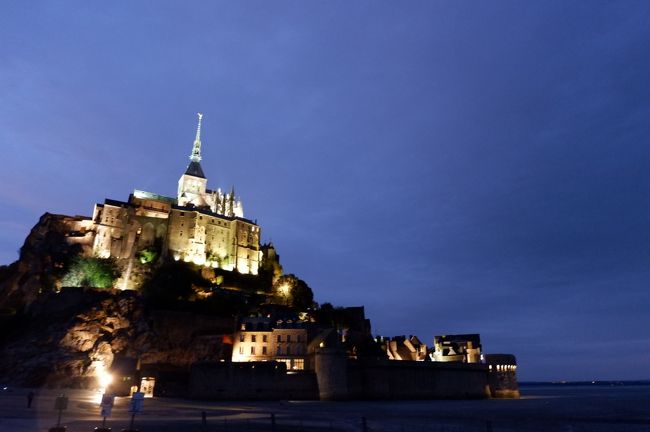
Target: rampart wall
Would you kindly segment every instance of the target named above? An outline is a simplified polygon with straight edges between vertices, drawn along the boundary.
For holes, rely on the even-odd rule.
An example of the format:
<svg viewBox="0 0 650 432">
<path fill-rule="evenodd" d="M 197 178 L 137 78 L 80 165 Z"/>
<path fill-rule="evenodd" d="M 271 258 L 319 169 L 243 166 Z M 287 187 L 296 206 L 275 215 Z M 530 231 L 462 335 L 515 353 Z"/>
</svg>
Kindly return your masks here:
<svg viewBox="0 0 650 432">
<path fill-rule="evenodd" d="M 189 396 L 194 398 L 224 400 L 275 400 L 286 399 L 309 400 L 339 400 L 354 399 L 377 400 L 446 399 L 479 399 L 497 396 L 490 386 L 491 377 L 486 364 L 376 360 L 347 360 L 343 357 L 338 361 L 336 352 L 327 352 L 325 356 L 316 354 L 316 370 L 297 373 L 287 373 L 284 364 L 272 362 L 220 363 L 205 363 L 192 366 L 189 385 Z"/>
<path fill-rule="evenodd" d="M 230 362 L 226 363 L 205 363 L 192 366 L 190 375 L 189 390 L 189 397 L 202 399 L 225 400 L 318 400 L 319 398 L 316 374 L 312 372 L 288 373 L 284 364 L 272 362 L 249 362 L 243 363 Z"/>
<path fill-rule="evenodd" d="M 352 399 L 372 399 L 393 400 L 416 399 L 477 399 L 490 397 L 487 369 L 486 365 L 474 364 L 382 360 L 380 361 L 351 361 L 348 365 L 348 396 Z"/>
</svg>

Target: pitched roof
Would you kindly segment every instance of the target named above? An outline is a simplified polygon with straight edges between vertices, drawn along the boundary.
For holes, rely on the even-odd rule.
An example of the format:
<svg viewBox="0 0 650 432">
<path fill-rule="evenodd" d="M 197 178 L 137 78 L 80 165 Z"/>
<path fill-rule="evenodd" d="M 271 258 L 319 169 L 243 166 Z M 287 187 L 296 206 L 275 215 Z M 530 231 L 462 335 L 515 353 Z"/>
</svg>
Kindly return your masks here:
<svg viewBox="0 0 650 432">
<path fill-rule="evenodd" d="M 189 175 L 201 178 L 206 178 L 201 167 L 199 162 L 193 161 L 192 160 L 189 164 L 185 173 L 185 175 Z"/>
</svg>

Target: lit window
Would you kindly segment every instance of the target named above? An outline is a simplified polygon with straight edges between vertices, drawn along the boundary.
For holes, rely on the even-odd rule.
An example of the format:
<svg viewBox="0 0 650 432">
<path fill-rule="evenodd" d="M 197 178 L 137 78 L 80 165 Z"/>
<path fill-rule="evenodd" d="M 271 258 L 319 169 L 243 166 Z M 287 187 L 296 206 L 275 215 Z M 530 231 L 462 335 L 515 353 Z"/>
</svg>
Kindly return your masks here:
<svg viewBox="0 0 650 432">
<path fill-rule="evenodd" d="M 294 359 L 293 362 L 293 369 L 296 370 L 304 370 L 304 360 L 302 359 Z"/>
</svg>

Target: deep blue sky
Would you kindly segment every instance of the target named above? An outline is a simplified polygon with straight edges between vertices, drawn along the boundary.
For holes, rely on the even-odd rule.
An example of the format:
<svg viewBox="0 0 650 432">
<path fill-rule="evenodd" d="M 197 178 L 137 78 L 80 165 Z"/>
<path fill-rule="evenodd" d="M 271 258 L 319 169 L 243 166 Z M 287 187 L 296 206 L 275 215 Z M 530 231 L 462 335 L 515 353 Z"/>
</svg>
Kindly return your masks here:
<svg viewBox="0 0 650 432">
<path fill-rule="evenodd" d="M 481 332 L 485 351 L 518 354 L 520 379 L 650 379 L 650 175 L 650 2 L 538 1 L 487 2 L 412 1 L 242 2 L 64 2 L 38 1 L 5 3 L 0 10 L 0 264 L 14 261 L 22 241 L 43 212 L 90 215 L 94 203 L 107 198 L 126 199 L 134 187 L 174 196 L 177 180 L 188 164 L 198 110 L 204 113 L 202 165 L 212 187 L 237 187 L 248 218 L 259 220 L 265 239 L 275 242 L 286 271 L 296 273 L 313 287 L 317 301 L 345 305 L 365 305 L 377 335 L 416 334 L 430 343 L 434 334 Z"/>
</svg>

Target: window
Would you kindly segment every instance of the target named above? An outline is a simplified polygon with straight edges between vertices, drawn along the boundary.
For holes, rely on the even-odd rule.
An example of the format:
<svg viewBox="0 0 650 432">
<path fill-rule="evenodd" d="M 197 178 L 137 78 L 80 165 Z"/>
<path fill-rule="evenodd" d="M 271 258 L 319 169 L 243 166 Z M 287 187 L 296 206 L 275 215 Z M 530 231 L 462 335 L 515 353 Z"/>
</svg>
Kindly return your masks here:
<svg viewBox="0 0 650 432">
<path fill-rule="evenodd" d="M 277 350 L 276 353 L 277 355 L 281 355 L 282 353 L 282 351 L 281 346 L 277 346 Z"/>
<path fill-rule="evenodd" d="M 242 333 L 240 333 L 240 342 L 244 342 L 245 340 L 245 335 Z"/>
<path fill-rule="evenodd" d="M 300 342 L 298 343 L 302 342 L 302 338 L 300 334 L 298 335 L 297 336 L 297 342 Z"/>
<path fill-rule="evenodd" d="M 181 217 L 184 216 L 185 213 L 184 212 L 180 212 L 180 215 Z"/>
<path fill-rule="evenodd" d="M 267 348 L 268 347 L 264 346 L 262 348 L 262 354 L 265 355 L 267 354 Z"/>
<path fill-rule="evenodd" d="M 287 343 L 290 343 L 291 341 L 291 335 L 287 335 Z"/>
<path fill-rule="evenodd" d="M 282 337 L 281 335 L 277 335 L 277 342 L 280 343 L 282 342 Z"/>
<path fill-rule="evenodd" d="M 256 336 L 254 333 L 251 337 L 251 341 L 254 342 L 256 342 Z"/>
<path fill-rule="evenodd" d="M 267 341 L 267 335 L 263 335 L 262 338 L 262 340 L 265 344 Z"/>
<path fill-rule="evenodd" d="M 286 351 L 286 355 L 290 355 L 291 354 L 291 350 L 290 348 L 292 347 L 288 346 L 287 345 Z"/>
<path fill-rule="evenodd" d="M 296 370 L 304 370 L 304 360 L 302 359 L 294 359 L 293 362 L 293 369 Z"/>
<path fill-rule="evenodd" d="M 253 346 L 251 346 L 250 350 L 250 354 L 253 355 L 255 355 L 255 347 Z"/>
<path fill-rule="evenodd" d="M 243 355 L 244 351 L 244 347 L 242 346 L 240 346 L 239 349 L 239 354 L 242 355 Z"/>
</svg>

